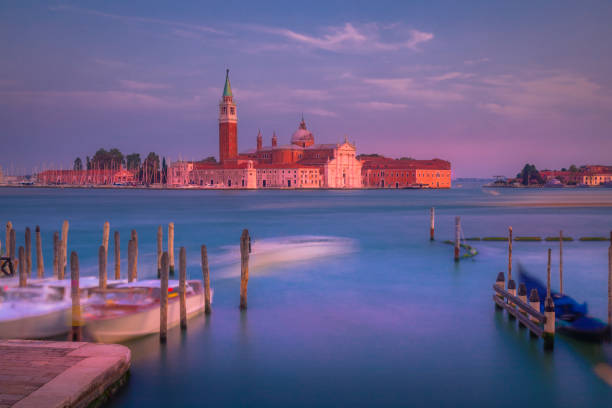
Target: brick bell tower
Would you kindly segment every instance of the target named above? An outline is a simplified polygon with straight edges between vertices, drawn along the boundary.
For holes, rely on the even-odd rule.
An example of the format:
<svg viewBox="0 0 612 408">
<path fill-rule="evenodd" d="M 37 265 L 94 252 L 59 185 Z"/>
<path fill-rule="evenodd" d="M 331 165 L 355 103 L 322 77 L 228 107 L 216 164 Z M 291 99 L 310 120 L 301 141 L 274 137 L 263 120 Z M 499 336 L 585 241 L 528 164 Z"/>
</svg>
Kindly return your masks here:
<svg viewBox="0 0 612 408">
<path fill-rule="evenodd" d="M 233 101 L 233 97 L 229 79 L 229 68 L 226 71 L 226 78 L 222 98 L 219 104 L 219 158 L 220 164 L 237 160 L 237 116 L 236 105 Z"/>
</svg>

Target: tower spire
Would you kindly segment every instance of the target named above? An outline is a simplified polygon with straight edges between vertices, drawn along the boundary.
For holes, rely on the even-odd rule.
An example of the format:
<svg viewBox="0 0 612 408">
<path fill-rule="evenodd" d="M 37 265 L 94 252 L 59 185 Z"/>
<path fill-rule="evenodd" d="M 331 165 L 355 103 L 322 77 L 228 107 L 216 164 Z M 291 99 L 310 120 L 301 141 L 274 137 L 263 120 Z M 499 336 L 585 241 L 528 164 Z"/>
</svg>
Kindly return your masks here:
<svg viewBox="0 0 612 408">
<path fill-rule="evenodd" d="M 224 89 L 223 93 L 223 97 L 233 97 L 232 92 L 229 77 L 229 69 L 226 69 L 226 76 Z"/>
</svg>

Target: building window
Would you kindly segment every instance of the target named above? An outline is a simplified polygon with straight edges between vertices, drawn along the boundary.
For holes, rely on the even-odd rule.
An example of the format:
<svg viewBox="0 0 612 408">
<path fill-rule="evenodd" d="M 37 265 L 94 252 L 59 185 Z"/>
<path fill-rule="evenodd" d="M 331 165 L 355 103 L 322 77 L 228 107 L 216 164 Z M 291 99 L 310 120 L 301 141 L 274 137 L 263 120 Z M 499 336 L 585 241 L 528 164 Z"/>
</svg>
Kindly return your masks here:
<svg viewBox="0 0 612 408">
<path fill-rule="evenodd" d="M 231 115 L 234 115 L 235 113 L 235 108 L 233 107 L 231 107 L 230 110 Z"/>
</svg>

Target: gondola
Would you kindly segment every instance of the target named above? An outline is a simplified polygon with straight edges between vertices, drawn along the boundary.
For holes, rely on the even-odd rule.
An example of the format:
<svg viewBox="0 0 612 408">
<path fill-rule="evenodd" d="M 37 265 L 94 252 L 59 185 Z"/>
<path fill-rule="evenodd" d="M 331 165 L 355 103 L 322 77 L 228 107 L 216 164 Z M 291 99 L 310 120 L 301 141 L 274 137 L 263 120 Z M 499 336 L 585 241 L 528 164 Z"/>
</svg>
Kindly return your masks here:
<svg viewBox="0 0 612 408">
<path fill-rule="evenodd" d="M 555 304 L 556 329 L 560 332 L 581 340 L 598 342 L 609 338 L 610 334 L 610 327 L 601 320 L 588 315 L 588 307 L 586 303 L 579 303 L 570 296 L 551 291 L 551 295 Z M 528 294 L 532 289 L 536 289 L 541 301 L 541 313 L 544 309 L 544 301 L 546 297 L 546 286 L 532 275 L 527 272 L 525 268 L 519 265 L 518 270 L 518 282 L 525 284 Z"/>
</svg>

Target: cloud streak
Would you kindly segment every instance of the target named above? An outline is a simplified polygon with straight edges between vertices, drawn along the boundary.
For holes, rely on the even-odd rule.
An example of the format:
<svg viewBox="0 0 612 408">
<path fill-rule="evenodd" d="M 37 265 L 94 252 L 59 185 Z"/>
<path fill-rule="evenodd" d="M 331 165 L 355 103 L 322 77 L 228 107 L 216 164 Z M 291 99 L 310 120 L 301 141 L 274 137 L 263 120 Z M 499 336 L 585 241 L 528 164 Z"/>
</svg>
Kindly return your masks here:
<svg viewBox="0 0 612 408">
<path fill-rule="evenodd" d="M 130 16 L 107 13 L 96 10 L 81 8 L 65 5 L 49 7 L 52 11 L 62 11 L 75 12 L 85 14 L 121 21 L 125 23 L 142 23 L 153 24 L 195 31 L 221 35 L 225 35 L 225 32 L 209 26 L 197 24 L 192 24 L 168 20 L 153 18 L 134 16 Z"/>
<path fill-rule="evenodd" d="M 368 24 L 360 27 L 348 22 L 342 26 L 328 27 L 325 33 L 318 36 L 301 33 L 288 29 L 257 26 L 244 26 L 251 29 L 281 37 L 294 43 L 310 48 L 334 52 L 351 52 L 394 51 L 405 49 L 419 51 L 419 45 L 430 41 L 434 38 L 434 34 L 413 29 L 408 32 L 407 38 L 393 41 L 383 37 L 382 33 L 390 30 L 381 30 L 377 24 Z"/>
</svg>

